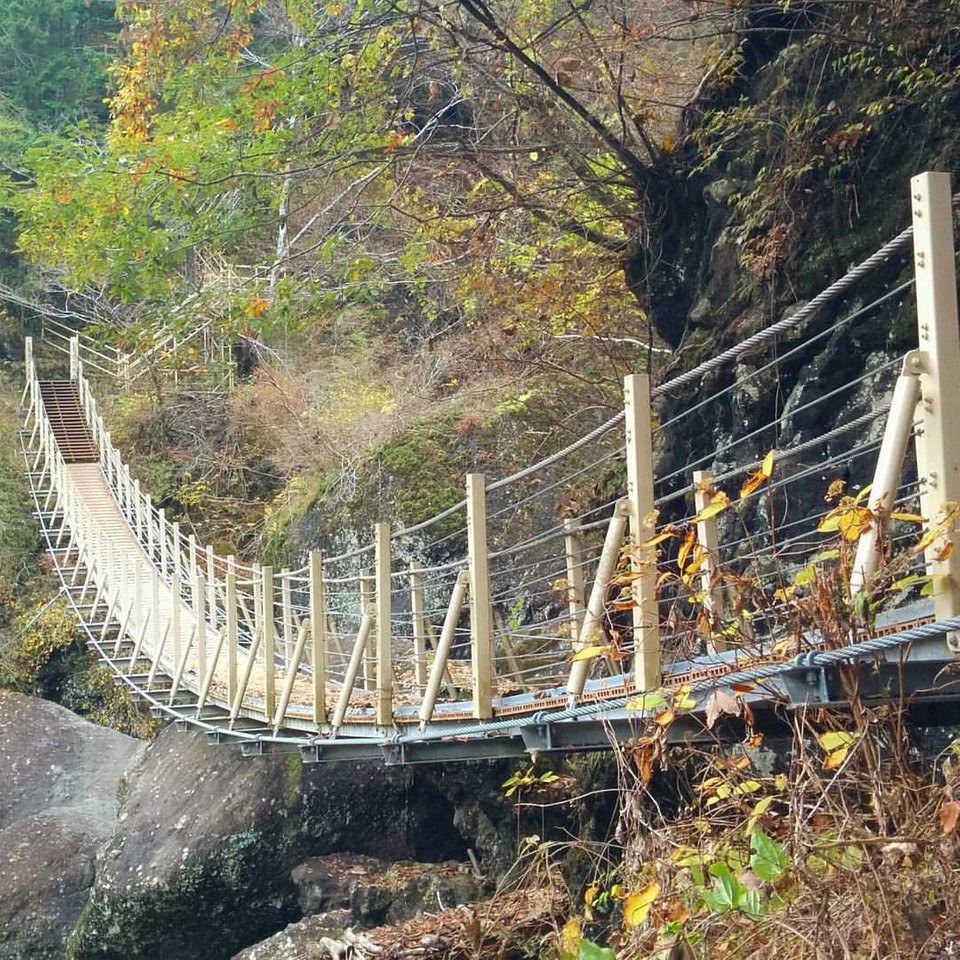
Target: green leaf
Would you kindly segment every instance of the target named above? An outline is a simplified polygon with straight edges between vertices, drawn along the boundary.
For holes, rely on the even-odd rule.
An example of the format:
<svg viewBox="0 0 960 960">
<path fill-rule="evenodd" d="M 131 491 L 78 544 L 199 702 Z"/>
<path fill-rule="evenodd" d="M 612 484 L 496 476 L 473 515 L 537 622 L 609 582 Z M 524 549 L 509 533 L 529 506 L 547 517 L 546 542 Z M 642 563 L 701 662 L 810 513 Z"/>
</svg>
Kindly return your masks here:
<svg viewBox="0 0 960 960">
<path fill-rule="evenodd" d="M 613 949 L 602 947 L 589 939 L 581 939 L 580 944 L 579 960 L 617 960 Z"/>
<path fill-rule="evenodd" d="M 666 700 L 662 690 L 654 690 L 632 699 L 626 703 L 626 709 L 629 711 L 645 711 L 655 709 L 666 705 Z"/>
<path fill-rule="evenodd" d="M 742 888 L 738 881 L 726 863 L 720 862 L 712 865 L 708 871 L 714 878 L 714 883 L 711 890 L 704 892 L 703 897 L 704 901 L 711 910 L 718 913 L 722 913 L 732 909 L 736 906 L 739 894 Z"/>
<path fill-rule="evenodd" d="M 739 910 L 748 915 L 754 917 L 761 917 L 765 912 L 765 905 L 759 891 L 747 889 L 742 889 L 738 901 L 737 906 Z"/>
<path fill-rule="evenodd" d="M 772 838 L 761 829 L 751 832 L 750 843 L 752 853 L 749 866 L 762 881 L 774 883 L 785 871 L 789 861 L 784 847 Z"/>
</svg>

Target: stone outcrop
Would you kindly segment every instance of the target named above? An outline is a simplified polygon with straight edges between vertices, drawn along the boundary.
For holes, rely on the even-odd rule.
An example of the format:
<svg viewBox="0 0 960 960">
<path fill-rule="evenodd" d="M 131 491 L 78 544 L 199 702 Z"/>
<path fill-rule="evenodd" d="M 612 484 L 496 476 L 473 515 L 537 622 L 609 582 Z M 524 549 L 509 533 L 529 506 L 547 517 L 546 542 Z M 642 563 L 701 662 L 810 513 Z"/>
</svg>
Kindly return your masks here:
<svg viewBox="0 0 960 960">
<path fill-rule="evenodd" d="M 466 765 L 458 771 L 385 767 L 380 763 L 344 763 L 304 766 L 296 755 L 244 759 L 236 748 L 210 746 L 202 735 L 169 727 L 148 748 L 131 774 L 115 832 L 98 862 L 91 898 L 73 939 L 71 960 L 185 960 L 225 958 L 303 917 L 302 892 L 291 872 L 310 858 L 343 851 L 393 860 L 466 860 L 469 846 L 491 871 L 502 866 L 513 826 L 511 808 L 497 790 L 506 769 L 492 765 Z M 386 917 L 391 901 L 371 892 L 366 901 L 373 923 Z M 455 805 L 466 792 L 472 794 L 470 823 L 481 828 L 475 833 L 467 831 Z"/>
<path fill-rule="evenodd" d="M 303 765 L 296 754 L 244 759 L 235 746 L 210 746 L 202 734 L 167 727 L 149 745 L 92 725 L 52 703 L 0 692 L 0 956 L 2 960 L 223 960 L 298 923 L 338 935 L 346 929 L 394 923 L 480 898 L 485 890 L 471 862 L 471 854 L 489 883 L 513 862 L 517 832 L 554 836 L 608 831 L 610 812 L 581 805 L 533 813 L 521 822 L 499 786 L 517 767 L 514 761 L 387 767 L 380 762 Z"/>
<path fill-rule="evenodd" d="M 0 933 L 0 960 L 44 960 L 64 957 L 67 940 L 83 912 L 94 877 L 97 851 L 114 832 L 119 789 L 125 772 L 135 759 L 141 745 L 134 739 L 90 723 L 52 703 L 0 690 Z"/>
</svg>

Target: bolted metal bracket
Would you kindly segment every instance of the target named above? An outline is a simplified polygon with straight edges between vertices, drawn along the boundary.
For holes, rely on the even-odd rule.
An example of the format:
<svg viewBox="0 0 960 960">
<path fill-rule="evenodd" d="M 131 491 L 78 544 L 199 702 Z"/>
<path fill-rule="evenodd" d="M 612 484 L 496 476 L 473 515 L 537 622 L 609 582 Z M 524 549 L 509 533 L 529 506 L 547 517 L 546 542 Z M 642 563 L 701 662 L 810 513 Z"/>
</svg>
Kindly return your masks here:
<svg viewBox="0 0 960 960">
<path fill-rule="evenodd" d="M 819 666 L 800 664 L 796 670 L 792 670 L 781 675 L 781 679 L 790 701 L 791 709 L 815 704 L 825 704 L 831 702 L 827 686 L 825 669 Z"/>
</svg>

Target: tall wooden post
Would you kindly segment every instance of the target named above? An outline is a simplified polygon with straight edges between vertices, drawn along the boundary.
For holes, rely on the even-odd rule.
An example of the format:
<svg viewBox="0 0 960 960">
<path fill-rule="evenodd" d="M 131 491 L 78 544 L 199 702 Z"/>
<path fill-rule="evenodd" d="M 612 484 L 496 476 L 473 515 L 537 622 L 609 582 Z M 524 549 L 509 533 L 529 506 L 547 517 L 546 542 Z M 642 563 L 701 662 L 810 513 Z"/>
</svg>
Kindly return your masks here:
<svg viewBox="0 0 960 960">
<path fill-rule="evenodd" d="M 227 562 L 227 571 L 225 577 L 225 621 L 227 652 L 227 677 L 228 701 L 232 704 L 236 695 L 238 678 L 237 669 L 238 635 L 238 607 L 235 560 L 233 556 L 229 556 Z"/>
<path fill-rule="evenodd" d="M 173 661 L 176 666 L 180 661 L 182 645 L 181 611 L 182 607 L 180 573 L 175 569 L 171 582 L 172 601 L 171 606 L 171 638 Z"/>
<path fill-rule="evenodd" d="M 171 544 L 173 567 L 173 578 L 180 579 L 182 570 L 181 535 L 180 523 L 176 520 L 172 525 L 172 540 Z M 180 598 L 175 594 L 176 599 Z"/>
<path fill-rule="evenodd" d="M 960 389 L 956 386 L 960 372 L 960 334 L 958 330 L 957 288 L 954 245 L 950 174 L 927 172 L 911 179 L 917 304 L 921 358 L 922 433 L 917 439 L 918 475 L 925 482 L 921 487 L 921 509 L 924 516 L 935 522 L 947 503 L 960 503 Z M 939 548 L 935 543 L 926 552 L 927 571 L 931 574 L 936 618 L 942 620 L 960 615 L 960 550 L 955 549 L 947 559 L 938 560 Z M 953 649 L 960 649 L 960 636 L 955 635 L 947 639 Z"/>
<path fill-rule="evenodd" d="M 627 454 L 628 516 L 631 539 L 630 562 L 632 572 L 639 575 L 631 582 L 634 604 L 633 615 L 635 684 L 638 690 L 643 691 L 659 688 L 660 682 L 659 618 L 656 595 L 657 553 L 656 548 L 642 546 L 655 532 L 651 406 L 649 378 L 647 374 L 636 374 L 625 377 L 625 427 Z"/>
<path fill-rule="evenodd" d="M 411 563 L 409 570 L 411 597 L 412 625 L 414 652 L 414 660 L 415 682 L 418 692 L 422 693 L 426 685 L 427 679 L 427 667 L 426 656 L 427 634 L 425 610 L 425 602 L 422 567 L 416 563 Z"/>
<path fill-rule="evenodd" d="M 703 608 L 707 612 L 711 627 L 718 626 L 723 616 L 723 596 L 718 582 L 719 558 L 719 538 L 717 520 L 715 516 L 697 521 L 697 542 L 704 553 L 705 559 L 701 571 L 700 578 Z M 695 506 L 698 516 L 710 503 L 710 497 L 714 489 L 712 472 L 707 469 L 693 472 L 695 492 Z M 726 643 L 718 637 L 716 631 L 712 631 L 711 635 L 706 641 L 707 651 L 713 653 L 726 648 Z"/>
<path fill-rule="evenodd" d="M 272 566 L 263 566 L 261 572 L 261 609 L 262 615 L 261 630 L 264 661 L 264 679 L 265 689 L 264 694 L 265 712 L 268 720 L 274 716 L 276 709 L 275 625 L 275 586 Z"/>
<path fill-rule="evenodd" d="M 294 636 L 292 606 L 292 593 L 289 568 L 284 568 L 281 572 L 280 580 L 281 592 L 281 615 L 283 642 L 283 659 L 286 664 L 286 669 L 290 671 L 294 644 Z"/>
<path fill-rule="evenodd" d="M 579 642 L 586 611 L 586 591 L 582 541 L 580 533 L 580 521 L 567 518 L 563 521 L 567 576 L 567 596 L 570 619 L 571 639 L 574 644 Z"/>
<path fill-rule="evenodd" d="M 206 568 L 207 602 L 208 615 L 211 628 L 216 634 L 220 624 L 217 611 L 216 590 L 217 585 L 215 555 L 212 546 L 206 545 Z"/>
<path fill-rule="evenodd" d="M 165 509 L 161 508 L 158 513 L 158 530 L 160 551 L 159 556 L 160 569 L 162 576 L 166 577 L 168 564 L 168 552 L 167 525 Z"/>
<path fill-rule="evenodd" d="M 145 498 L 146 502 L 146 530 L 147 552 L 150 559 L 151 563 L 155 563 L 155 531 L 152 496 L 148 493 Z"/>
<path fill-rule="evenodd" d="M 375 530 L 375 590 L 377 611 L 376 636 L 376 708 L 377 724 L 388 727 L 392 722 L 393 684 L 392 643 L 391 562 L 391 550 L 390 527 L 388 523 L 377 523 Z"/>
<path fill-rule="evenodd" d="M 69 347 L 70 373 L 70 379 L 76 381 L 79 376 L 79 338 L 75 336 L 70 338 Z"/>
<path fill-rule="evenodd" d="M 318 725 L 324 725 L 327 719 L 326 686 L 328 667 L 327 644 L 327 626 L 325 592 L 322 557 L 319 551 L 311 551 L 309 558 L 310 600 L 311 662 L 313 685 L 313 720 Z"/>
<path fill-rule="evenodd" d="M 493 673 L 492 609 L 487 534 L 486 489 L 483 475 L 473 473 L 466 476 L 469 580 L 473 698 L 473 716 L 478 719 L 490 719 L 493 715 L 492 701 Z"/>
</svg>

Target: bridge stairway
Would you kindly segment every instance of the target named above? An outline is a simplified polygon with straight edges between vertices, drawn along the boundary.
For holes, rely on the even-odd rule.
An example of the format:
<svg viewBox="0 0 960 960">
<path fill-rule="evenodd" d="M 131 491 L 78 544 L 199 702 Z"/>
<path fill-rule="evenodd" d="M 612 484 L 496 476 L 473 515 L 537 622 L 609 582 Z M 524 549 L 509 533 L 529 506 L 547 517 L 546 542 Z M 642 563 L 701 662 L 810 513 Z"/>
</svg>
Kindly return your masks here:
<svg viewBox="0 0 960 960">
<path fill-rule="evenodd" d="M 99 461 L 99 452 L 84 415 L 77 381 L 41 381 L 39 385 L 41 398 L 55 438 L 66 463 L 94 463 Z"/>
</svg>

